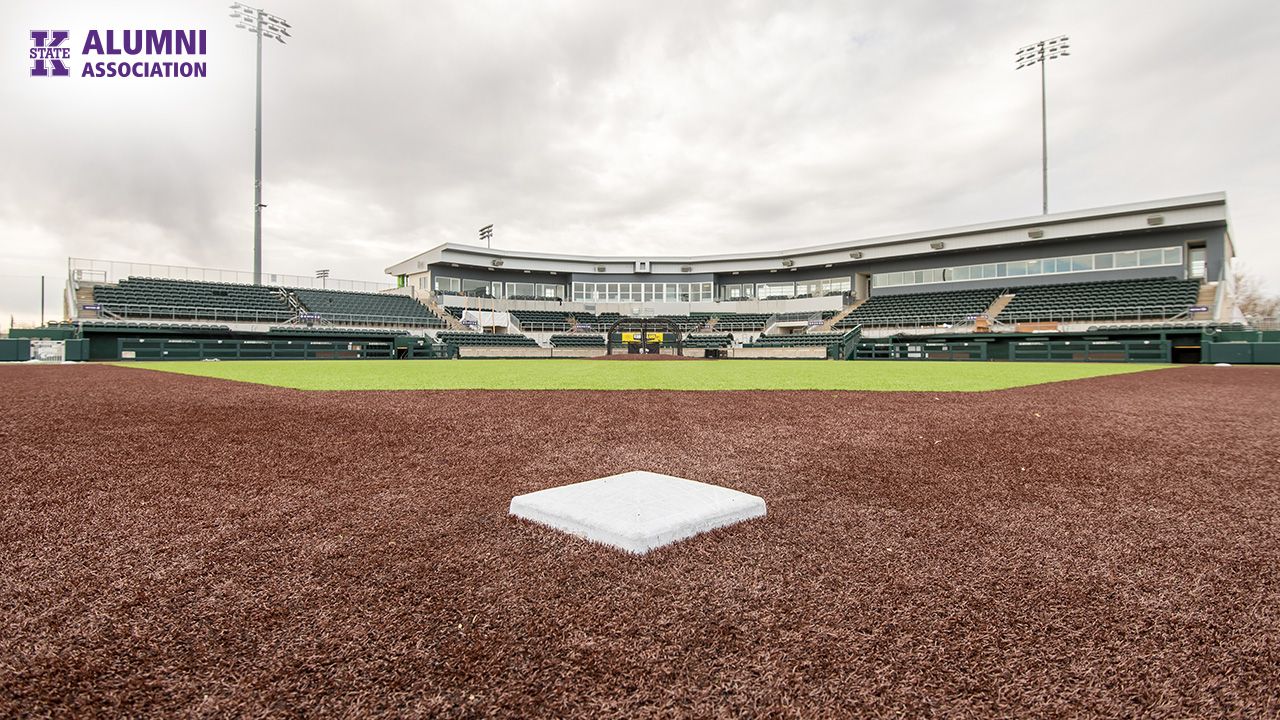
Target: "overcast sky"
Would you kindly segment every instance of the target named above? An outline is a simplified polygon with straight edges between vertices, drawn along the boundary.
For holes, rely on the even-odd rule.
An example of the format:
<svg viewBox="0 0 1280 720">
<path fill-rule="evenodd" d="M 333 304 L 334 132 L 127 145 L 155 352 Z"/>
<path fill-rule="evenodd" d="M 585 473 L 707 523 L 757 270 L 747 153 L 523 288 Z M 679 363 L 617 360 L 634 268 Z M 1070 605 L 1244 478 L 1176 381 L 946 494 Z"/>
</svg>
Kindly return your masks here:
<svg viewBox="0 0 1280 720">
<path fill-rule="evenodd" d="M 1014 70 L 1018 47 L 1066 33 L 1072 55 L 1047 64 L 1051 213 L 1226 190 L 1237 254 L 1280 293 L 1280 249 L 1272 217 L 1280 193 L 1280 4 L 1251 0 L 879 0 L 746 1 L 474 0 L 360 3 L 271 0 L 267 10 L 289 21 L 293 38 L 264 46 L 264 271 L 307 276 L 327 267 L 335 278 L 390 282 L 384 268 L 443 242 L 477 243 L 478 228 L 494 223 L 494 247 L 555 253 L 673 255 L 772 250 L 1038 215 L 1041 210 L 1040 78 L 1037 69 Z M 40 275 L 48 276 L 48 318 L 60 317 L 68 257 L 248 270 L 252 268 L 254 38 L 228 18 L 230 1 L 4 0 L 0 14 L 0 319 L 38 322 Z M 111 30 L 206 29 L 208 55 L 191 59 L 207 62 L 207 78 L 82 78 L 84 63 L 121 59 L 81 54 L 87 32 Z M 70 30 L 71 78 L 30 78 L 31 29 Z"/>
</svg>

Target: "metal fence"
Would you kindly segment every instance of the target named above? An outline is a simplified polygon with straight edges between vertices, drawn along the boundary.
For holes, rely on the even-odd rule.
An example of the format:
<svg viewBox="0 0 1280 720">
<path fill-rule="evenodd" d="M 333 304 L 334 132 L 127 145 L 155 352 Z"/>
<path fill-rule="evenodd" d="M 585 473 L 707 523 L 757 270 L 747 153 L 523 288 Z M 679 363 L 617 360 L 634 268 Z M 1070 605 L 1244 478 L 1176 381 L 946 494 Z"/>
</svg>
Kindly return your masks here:
<svg viewBox="0 0 1280 720">
<path fill-rule="evenodd" d="M 227 283 L 254 284 L 253 272 L 157 264 L 124 262 L 81 258 L 68 258 L 68 275 L 70 279 L 83 282 L 101 282 L 114 283 L 130 277 L 140 277 Z M 392 283 L 384 283 L 270 273 L 261 274 L 262 284 L 276 286 L 370 292 L 379 292 L 393 287 Z"/>
<path fill-rule="evenodd" d="M 101 313 L 108 317 L 137 321 L 184 320 L 248 323 L 289 323 L 298 318 L 298 313 L 282 310 L 254 310 L 200 307 L 196 306 L 114 303 L 101 304 Z M 429 328 L 445 328 L 447 323 L 435 317 L 344 314 L 340 313 L 310 314 L 312 320 L 319 322 L 382 327 Z"/>
</svg>

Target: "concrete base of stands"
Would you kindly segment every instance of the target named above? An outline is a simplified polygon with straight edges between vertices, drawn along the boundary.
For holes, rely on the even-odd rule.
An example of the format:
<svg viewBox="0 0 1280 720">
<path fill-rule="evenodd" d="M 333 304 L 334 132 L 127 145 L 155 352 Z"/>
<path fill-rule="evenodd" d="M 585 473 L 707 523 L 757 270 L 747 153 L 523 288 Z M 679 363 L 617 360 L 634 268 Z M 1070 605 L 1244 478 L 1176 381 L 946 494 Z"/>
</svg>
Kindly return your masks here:
<svg viewBox="0 0 1280 720">
<path fill-rule="evenodd" d="M 671 476 L 642 471 L 634 471 L 621 474 L 517 496 L 510 503 L 510 514 L 632 553 L 639 554 L 718 528 L 766 515 L 766 501 L 756 496 L 726 488 Z"/>
<path fill-rule="evenodd" d="M 459 348 L 459 358 L 552 358 L 552 349 L 535 347 L 504 347 L 500 346 L 480 347 L 470 347 L 464 346 Z"/>
<path fill-rule="evenodd" d="M 826 359 L 828 351 L 826 347 L 782 347 L 760 348 L 728 348 L 729 357 L 736 359 Z"/>
<path fill-rule="evenodd" d="M 582 348 L 554 348 L 550 349 L 551 357 L 558 358 L 575 358 L 596 357 L 604 354 L 605 349 L 597 347 L 586 347 Z"/>
</svg>

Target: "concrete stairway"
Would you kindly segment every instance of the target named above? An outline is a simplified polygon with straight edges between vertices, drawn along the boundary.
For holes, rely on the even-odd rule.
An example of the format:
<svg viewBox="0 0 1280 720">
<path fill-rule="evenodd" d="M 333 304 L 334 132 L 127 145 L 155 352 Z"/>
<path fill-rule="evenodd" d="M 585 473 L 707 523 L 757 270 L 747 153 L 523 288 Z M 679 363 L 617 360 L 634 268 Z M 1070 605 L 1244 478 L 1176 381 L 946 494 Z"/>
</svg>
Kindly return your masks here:
<svg viewBox="0 0 1280 720">
<path fill-rule="evenodd" d="M 1216 283 L 1205 283 L 1200 286 L 1199 291 L 1195 305 L 1211 308 L 1209 311 L 1192 313 L 1190 319 L 1198 321 L 1210 321 L 1214 320 L 1214 306 L 1218 284 Z"/>
<path fill-rule="evenodd" d="M 985 313 L 989 319 L 994 320 L 998 315 L 1012 300 L 1015 296 L 1015 294 L 1000 295 L 988 308 Z"/>
<path fill-rule="evenodd" d="M 870 298 L 863 298 L 844 308 L 841 312 L 827 320 L 819 329 L 820 332 L 833 332 L 836 324 L 854 310 L 866 302 Z"/>
<path fill-rule="evenodd" d="M 464 331 L 473 331 L 470 327 L 464 325 L 448 311 L 433 302 L 425 302 L 420 299 L 418 300 L 435 315 L 445 322 L 449 330 Z"/>
<path fill-rule="evenodd" d="M 75 298 L 76 306 L 75 311 L 71 313 L 72 316 L 82 319 L 95 319 L 101 317 L 98 311 L 82 309 L 87 305 L 92 305 L 96 304 L 93 293 L 95 285 L 84 283 L 78 283 L 75 292 Z"/>
</svg>

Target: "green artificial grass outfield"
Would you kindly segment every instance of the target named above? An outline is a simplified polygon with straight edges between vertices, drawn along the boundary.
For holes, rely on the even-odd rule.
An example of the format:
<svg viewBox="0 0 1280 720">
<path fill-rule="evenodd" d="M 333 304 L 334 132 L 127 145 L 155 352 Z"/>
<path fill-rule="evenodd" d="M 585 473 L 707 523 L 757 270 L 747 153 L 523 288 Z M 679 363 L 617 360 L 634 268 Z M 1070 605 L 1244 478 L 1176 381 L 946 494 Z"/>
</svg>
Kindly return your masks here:
<svg viewBox="0 0 1280 720">
<path fill-rule="evenodd" d="M 171 362 L 120 363 L 124 367 L 149 369 L 306 390 L 509 389 L 540 390 L 836 390 L 974 392 L 1150 370 L 1169 366 L 1090 363 L 1005 363 L 773 360 L 731 360 L 688 362 L 639 362 L 566 359 L 496 359 L 397 361 L 390 360 Z"/>
</svg>

